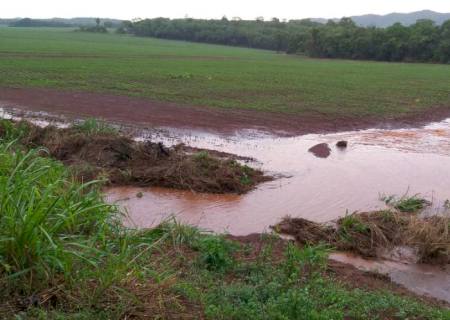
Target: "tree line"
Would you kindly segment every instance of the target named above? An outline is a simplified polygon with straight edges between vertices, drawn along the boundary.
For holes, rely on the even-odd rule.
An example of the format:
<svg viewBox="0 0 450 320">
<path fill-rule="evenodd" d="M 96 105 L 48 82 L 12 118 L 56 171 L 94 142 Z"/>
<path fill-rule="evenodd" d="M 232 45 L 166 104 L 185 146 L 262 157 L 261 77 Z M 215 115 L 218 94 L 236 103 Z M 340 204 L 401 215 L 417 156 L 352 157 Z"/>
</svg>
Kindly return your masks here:
<svg viewBox="0 0 450 320">
<path fill-rule="evenodd" d="M 26 18 L 15 21 L 13 21 L 8 25 L 11 27 L 71 27 L 71 25 L 64 22 L 55 20 L 47 19 L 35 19 Z"/>
<path fill-rule="evenodd" d="M 118 32 L 151 37 L 228 45 L 273 50 L 280 52 L 305 55 L 311 57 L 353 59 L 385 61 L 429 62 L 450 63 L 450 19 L 439 26 L 430 20 L 420 20 L 410 26 L 404 26 L 398 23 L 387 28 L 365 27 L 358 26 L 349 18 L 344 18 L 337 22 L 331 20 L 324 24 L 319 23 L 308 20 L 299 20 L 281 21 L 275 18 L 270 21 L 265 21 L 261 18 L 253 21 L 236 19 L 229 20 L 225 18 L 220 20 L 178 19 L 156 18 L 123 23 Z"/>
</svg>

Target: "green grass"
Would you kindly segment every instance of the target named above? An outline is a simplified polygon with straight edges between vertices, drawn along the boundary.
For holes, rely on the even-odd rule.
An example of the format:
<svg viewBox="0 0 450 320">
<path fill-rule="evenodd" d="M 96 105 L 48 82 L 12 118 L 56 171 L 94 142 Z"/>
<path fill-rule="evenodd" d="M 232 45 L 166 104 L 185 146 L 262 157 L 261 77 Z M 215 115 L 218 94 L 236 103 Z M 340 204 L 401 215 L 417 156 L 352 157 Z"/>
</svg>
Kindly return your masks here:
<svg viewBox="0 0 450 320">
<path fill-rule="evenodd" d="M 124 36 L 112 34 L 101 35 L 74 32 L 70 29 L 58 29 L 0 28 L 0 86 L 40 87 L 100 92 L 145 97 L 155 100 L 191 105 L 260 110 L 298 114 L 322 113 L 333 116 L 396 116 L 416 111 L 422 111 L 432 106 L 450 106 L 450 65 L 386 63 L 309 59 L 259 50 Z"/>
<path fill-rule="evenodd" d="M 70 181 L 67 170 L 62 164 L 40 156 L 42 150 L 38 149 L 27 152 L 20 151 L 13 142 L 0 144 L 0 247 L 0 273 L 13 282 L 15 287 L 27 292 L 41 288 L 56 281 L 54 275 L 68 276 L 67 281 L 72 281 L 78 264 L 97 265 L 103 238 L 113 231 L 114 208 L 106 204 L 100 199 L 98 191 L 89 184 L 79 185 Z"/>
</svg>

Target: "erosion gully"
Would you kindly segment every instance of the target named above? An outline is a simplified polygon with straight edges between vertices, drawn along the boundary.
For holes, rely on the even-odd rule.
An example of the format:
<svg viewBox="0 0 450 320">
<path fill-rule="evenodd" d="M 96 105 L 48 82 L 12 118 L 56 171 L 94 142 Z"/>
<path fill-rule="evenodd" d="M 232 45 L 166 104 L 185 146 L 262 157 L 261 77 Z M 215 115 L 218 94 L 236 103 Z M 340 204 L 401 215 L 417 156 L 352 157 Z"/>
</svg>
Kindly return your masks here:
<svg viewBox="0 0 450 320">
<path fill-rule="evenodd" d="M 381 199 L 383 195 L 419 195 L 431 201 L 432 205 L 421 214 L 449 214 L 444 202 L 450 198 L 450 119 L 442 121 L 419 128 L 391 129 L 375 129 L 327 134 L 315 134 L 292 137 L 280 137 L 258 131 L 246 130 L 237 132 L 230 137 L 208 132 L 167 128 L 140 132 L 138 139 L 149 139 L 169 145 L 181 143 L 194 147 L 216 150 L 253 158 L 248 165 L 260 168 L 278 178 L 261 185 L 246 195 L 227 195 L 205 194 L 161 188 L 120 187 L 105 190 L 107 201 L 118 204 L 128 215 L 125 222 L 128 226 L 143 228 L 151 227 L 172 216 L 181 222 L 191 224 L 210 231 L 240 235 L 270 231 L 270 226 L 278 222 L 285 216 L 300 217 L 317 222 L 327 222 L 352 212 L 382 209 L 386 207 Z M 450 266 L 418 265 L 410 255 L 399 250 L 399 254 L 391 255 L 385 259 L 369 260 L 345 253 L 333 253 L 329 258 L 353 265 L 360 269 L 378 272 L 389 276 L 391 280 L 415 292 L 450 302 Z M 328 144 L 331 150 L 328 157 L 319 157 L 308 151 L 311 147 L 324 143 Z M 349 145 L 344 149 L 336 147 L 336 141 L 347 140 Z M 49 124 L 35 116 L 33 121 L 41 125 Z M 0 117 L 11 117 L 6 111 L 0 110 Z"/>
</svg>

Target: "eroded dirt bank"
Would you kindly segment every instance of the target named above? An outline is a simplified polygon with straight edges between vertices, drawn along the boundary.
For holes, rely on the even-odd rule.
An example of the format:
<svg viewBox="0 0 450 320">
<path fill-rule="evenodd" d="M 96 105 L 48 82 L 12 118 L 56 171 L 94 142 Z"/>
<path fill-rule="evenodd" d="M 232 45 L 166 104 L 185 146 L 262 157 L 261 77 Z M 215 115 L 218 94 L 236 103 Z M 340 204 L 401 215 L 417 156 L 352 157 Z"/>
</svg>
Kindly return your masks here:
<svg viewBox="0 0 450 320">
<path fill-rule="evenodd" d="M 223 134 L 230 134 L 241 129 L 257 129 L 282 135 L 292 136 L 302 134 L 344 131 L 377 127 L 389 128 L 421 125 L 431 121 L 438 121 L 450 116 L 450 106 L 440 106 L 419 114 L 413 114 L 406 116 L 393 116 L 389 118 L 361 116 L 357 117 L 341 117 L 325 115 L 319 112 L 307 111 L 301 115 L 295 115 L 244 110 L 225 109 L 190 106 L 182 106 L 170 103 L 157 102 L 146 99 L 95 93 L 64 91 L 52 89 L 28 88 L 8 88 L 2 87 L 0 91 L 0 102 L 5 106 L 21 108 L 25 110 L 51 112 L 76 117 L 96 117 L 108 120 L 145 126 L 208 130 Z"/>
<path fill-rule="evenodd" d="M 8 140 L 19 139 L 20 144 L 28 148 L 36 148 L 45 147 L 49 155 L 69 166 L 80 181 L 87 181 L 105 179 L 109 185 L 114 186 L 134 185 L 143 187 L 148 186 L 157 186 L 201 192 L 218 193 L 244 193 L 252 189 L 257 184 L 271 179 L 260 171 L 239 163 L 234 155 L 186 147 L 182 145 L 177 145 L 167 149 L 162 143 L 154 143 L 150 141 L 138 142 L 117 132 L 114 128 L 97 121 L 86 121 L 82 124 L 66 128 L 57 128 L 53 126 L 40 127 L 27 122 L 16 122 L 4 119 L 0 123 L 0 138 Z"/>
</svg>

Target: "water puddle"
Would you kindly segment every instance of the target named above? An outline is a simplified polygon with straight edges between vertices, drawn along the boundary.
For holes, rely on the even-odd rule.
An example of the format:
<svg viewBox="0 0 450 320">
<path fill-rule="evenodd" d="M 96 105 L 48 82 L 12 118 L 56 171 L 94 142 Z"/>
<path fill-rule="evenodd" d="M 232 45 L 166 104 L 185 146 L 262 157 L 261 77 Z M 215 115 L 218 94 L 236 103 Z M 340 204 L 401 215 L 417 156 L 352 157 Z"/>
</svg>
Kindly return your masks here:
<svg viewBox="0 0 450 320">
<path fill-rule="evenodd" d="M 436 298 L 450 303 L 450 266 L 435 266 L 420 264 L 412 264 L 387 260 L 369 260 L 347 253 L 331 253 L 329 259 L 352 265 L 362 270 L 374 272 L 388 276 L 393 282 L 399 284 L 408 289 L 418 294 Z"/>
<path fill-rule="evenodd" d="M 182 222 L 193 224 L 212 231 L 241 235 L 266 231 L 284 216 L 300 217 L 319 222 L 326 222 L 344 215 L 348 212 L 380 209 L 386 207 L 380 199 L 381 195 L 420 194 L 433 202 L 434 206 L 429 209 L 429 213 L 436 213 L 450 196 L 450 119 L 418 129 L 384 130 L 369 130 L 321 135 L 308 135 L 288 138 L 271 136 L 251 131 L 238 133 L 230 138 L 201 132 L 171 130 L 168 134 L 141 136 L 170 145 L 182 143 L 195 147 L 218 150 L 256 159 L 252 165 L 283 177 L 263 184 L 255 190 L 245 195 L 213 195 L 159 188 L 114 188 L 107 192 L 108 199 L 125 207 L 130 215 L 128 223 L 134 226 L 149 227 L 172 215 Z M 327 143 L 331 150 L 328 158 L 319 158 L 307 150 L 316 145 Z M 340 148 L 335 145 L 339 141 L 348 141 L 348 147 Z M 142 193 L 142 197 L 137 197 L 137 193 Z"/>
</svg>

